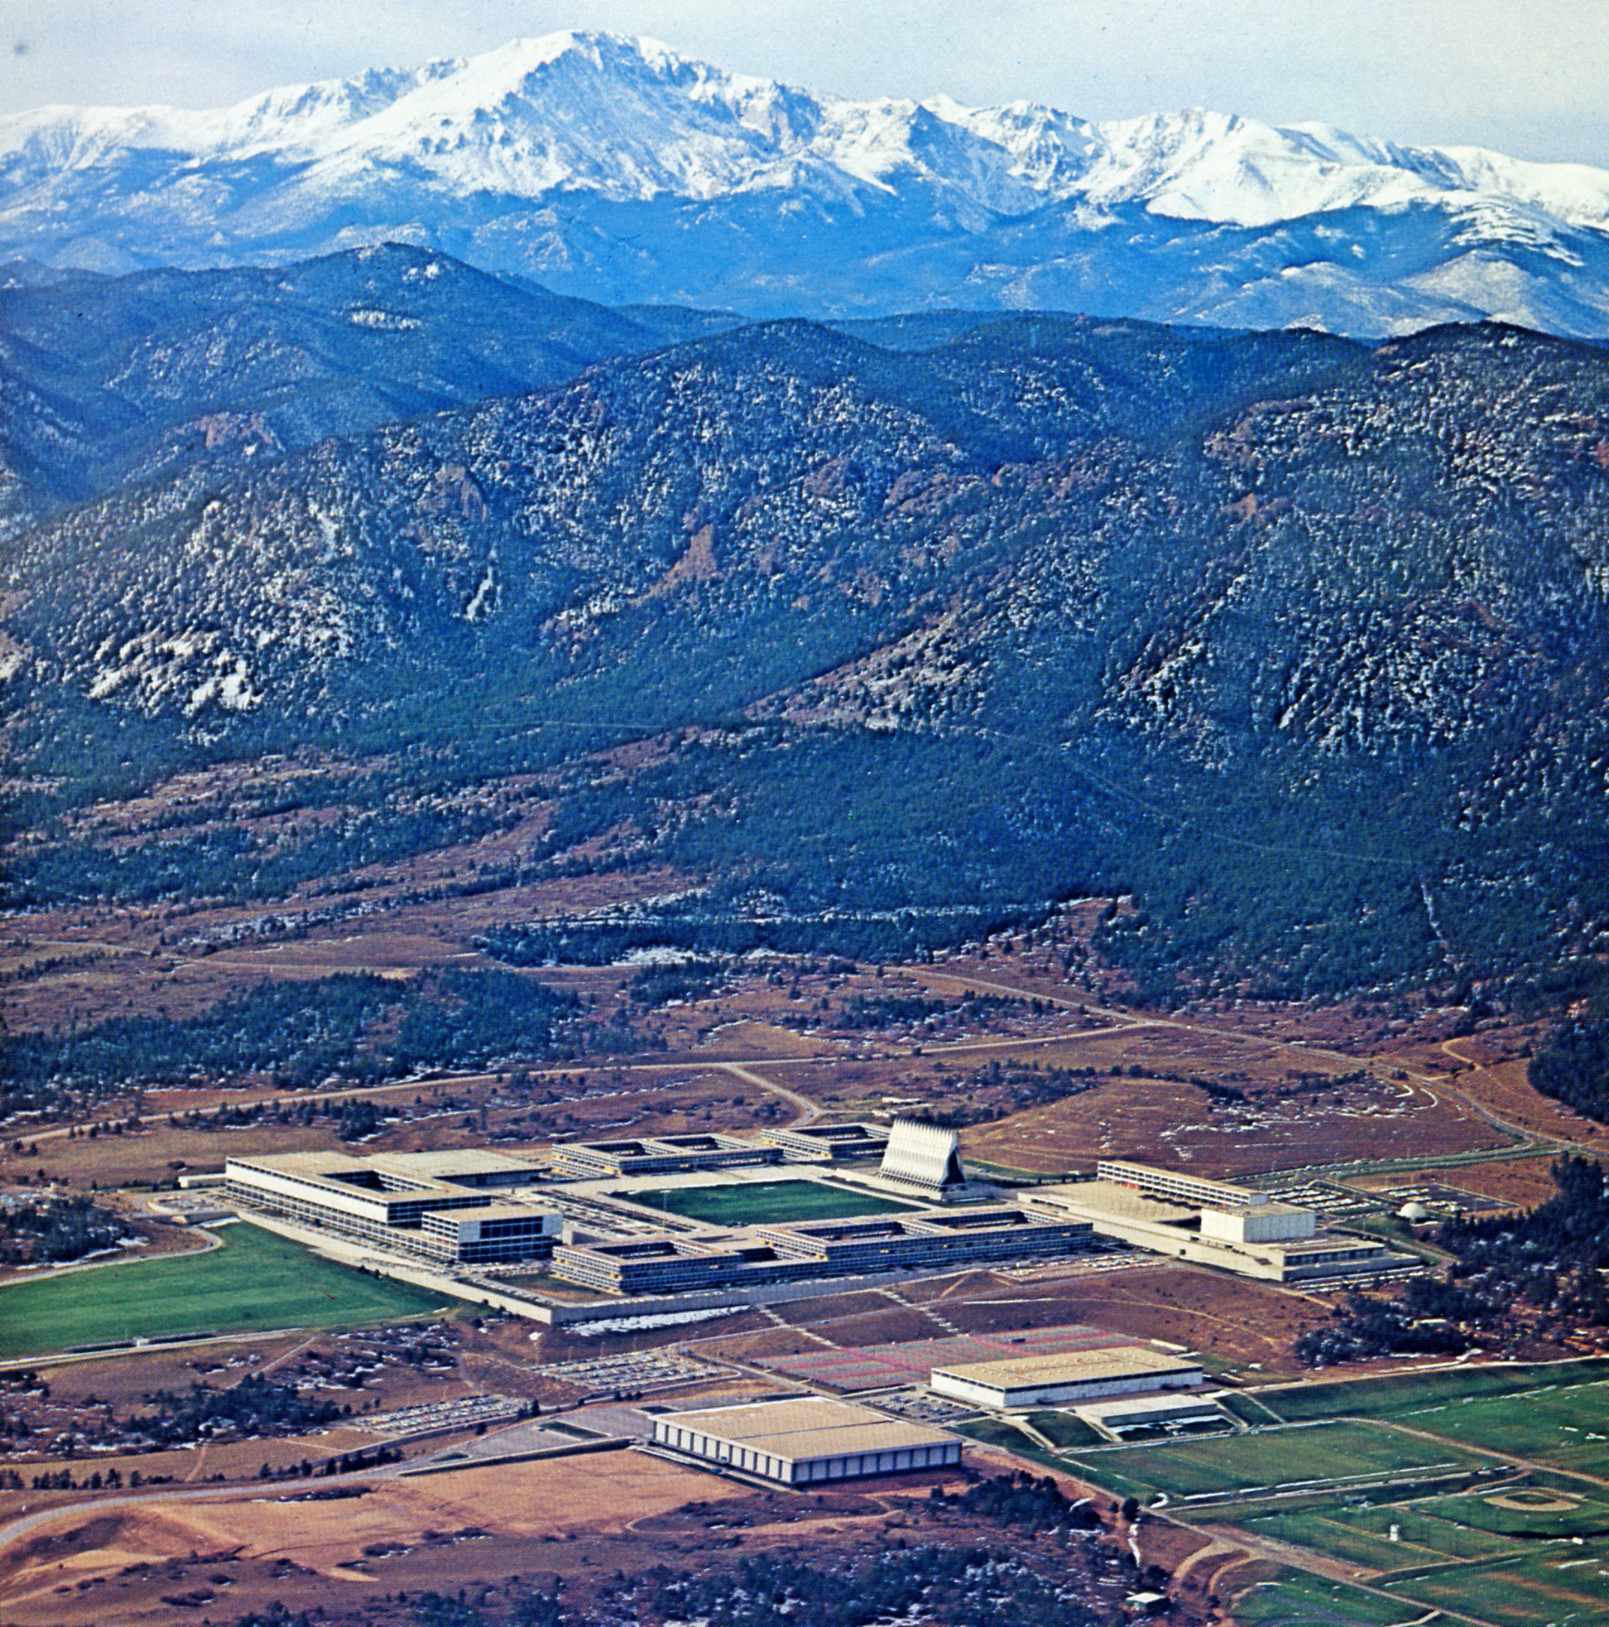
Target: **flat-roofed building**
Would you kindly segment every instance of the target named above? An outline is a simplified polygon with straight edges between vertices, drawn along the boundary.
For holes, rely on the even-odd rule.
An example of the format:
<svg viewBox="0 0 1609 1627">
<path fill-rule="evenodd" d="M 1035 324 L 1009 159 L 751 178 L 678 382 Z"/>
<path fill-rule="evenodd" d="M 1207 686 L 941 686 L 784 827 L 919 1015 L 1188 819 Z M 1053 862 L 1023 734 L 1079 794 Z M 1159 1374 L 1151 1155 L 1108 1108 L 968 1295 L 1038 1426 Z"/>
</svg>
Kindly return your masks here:
<svg viewBox="0 0 1609 1627">
<path fill-rule="evenodd" d="M 1197 1206 L 1233 1207 L 1261 1204 L 1268 1201 L 1266 1195 L 1255 1190 L 1134 1161 L 1104 1158 L 1097 1161 L 1096 1178 L 1129 1186 L 1151 1195 Z"/>
<path fill-rule="evenodd" d="M 1088 1219 L 1097 1235 L 1167 1256 L 1274 1282 L 1298 1282 L 1413 1268 L 1415 1257 L 1393 1253 L 1379 1240 L 1319 1230 L 1312 1212 L 1273 1202 L 1226 1209 L 1209 1209 L 1108 1179 L 1039 1187 L 1023 1195 L 1024 1205 L 1039 1213 Z"/>
<path fill-rule="evenodd" d="M 957 1131 L 908 1117 L 897 1117 L 891 1127 L 879 1170 L 880 1179 L 936 1199 L 967 1184 L 959 1153 L 959 1136 Z"/>
<path fill-rule="evenodd" d="M 476 1189 L 519 1187 L 530 1184 L 537 1176 L 537 1169 L 531 1163 L 511 1155 L 487 1149 L 470 1148 L 403 1152 L 386 1152 L 367 1155 L 360 1162 L 390 1177 L 443 1181 L 455 1186 Z"/>
<path fill-rule="evenodd" d="M 419 1243 L 422 1250 L 445 1260 L 466 1264 L 526 1261 L 550 1255 L 563 1224 L 559 1212 L 512 1203 L 491 1203 L 481 1207 L 454 1210 L 448 1213 L 426 1212 L 421 1219 Z"/>
<path fill-rule="evenodd" d="M 649 1174 L 682 1173 L 747 1166 L 762 1166 L 784 1162 L 783 1148 L 720 1133 L 691 1133 L 603 1141 L 562 1143 L 552 1150 L 560 1172 L 570 1176 L 593 1179 Z"/>
<path fill-rule="evenodd" d="M 1090 1246 L 1094 1230 L 1087 1221 L 1034 1216 L 1017 1207 L 914 1211 L 905 1214 L 760 1226 L 718 1235 L 658 1234 L 627 1239 L 560 1244 L 553 1253 L 553 1273 L 582 1286 L 619 1294 L 671 1293 L 699 1289 L 731 1289 L 777 1282 L 1063 1256 Z"/>
<path fill-rule="evenodd" d="M 783 1252 L 816 1260 L 821 1275 L 868 1274 L 899 1269 L 1034 1259 L 1068 1255 L 1091 1245 L 1094 1227 L 1082 1219 L 1055 1220 L 1031 1214 L 1021 1208 L 992 1206 L 974 1209 L 914 1211 L 910 1213 L 854 1219 L 799 1222 L 758 1228 L 757 1234 Z"/>
<path fill-rule="evenodd" d="M 1317 1217 L 1313 1211 L 1278 1202 L 1269 1202 L 1259 1205 L 1228 1209 L 1206 1208 L 1200 1212 L 1200 1230 L 1203 1237 L 1239 1245 L 1295 1241 L 1313 1237 L 1317 1230 Z"/>
<path fill-rule="evenodd" d="M 537 1176 L 533 1167 L 499 1153 L 381 1154 L 359 1157 L 329 1150 L 275 1155 L 229 1157 L 224 1172 L 224 1189 L 230 1200 L 248 1209 L 385 1250 L 457 1259 L 446 1251 L 454 1213 L 514 1207 L 493 1201 L 490 1190 L 531 1183 Z M 492 1229 L 504 1246 L 496 1258 L 536 1258 L 550 1252 L 559 1216 L 539 1205 L 518 1206 L 543 1221 L 539 1226 L 507 1224 Z M 529 1244 L 529 1253 L 514 1253 L 520 1236 Z M 424 1223 L 427 1216 L 434 1220 L 427 1239 Z"/>
<path fill-rule="evenodd" d="M 1201 1383 L 1205 1375 L 1199 1362 L 1137 1345 L 1040 1355 L 937 1368 L 931 1371 L 930 1386 L 939 1395 L 996 1410 L 1193 1387 Z"/>
<path fill-rule="evenodd" d="M 879 1126 L 859 1123 L 824 1125 L 816 1124 L 762 1129 L 759 1133 L 761 1139 L 779 1146 L 791 1158 L 812 1160 L 843 1161 L 881 1157 L 889 1139 L 889 1131 Z"/>
<path fill-rule="evenodd" d="M 1096 1401 L 1077 1406 L 1072 1409 L 1079 1418 L 1115 1440 L 1138 1429 L 1170 1429 L 1193 1424 L 1216 1424 L 1227 1428 L 1228 1420 L 1218 1404 L 1219 1392 L 1208 1391 L 1196 1394 L 1166 1393 L 1108 1401 Z"/>
<path fill-rule="evenodd" d="M 761 1240 L 696 1238 L 678 1234 L 657 1234 L 627 1239 L 561 1243 L 553 1250 L 552 1269 L 555 1276 L 599 1292 L 623 1295 L 658 1295 L 710 1290 L 735 1290 L 803 1279 L 822 1274 L 808 1256 L 791 1255 Z"/>
<path fill-rule="evenodd" d="M 1310 1281 L 1336 1275 L 1348 1275 L 1414 1263 L 1414 1256 L 1393 1254 L 1378 1240 L 1328 1232 L 1300 1241 L 1260 1244 L 1248 1251 L 1266 1259 L 1275 1267 L 1279 1281 Z"/>
<path fill-rule="evenodd" d="M 673 1413 L 654 1418 L 653 1444 L 711 1464 L 725 1466 L 784 1485 L 808 1485 L 851 1478 L 952 1467 L 961 1461 L 961 1441 L 941 1430 L 885 1415 L 852 1403 L 818 1397 Z"/>
</svg>

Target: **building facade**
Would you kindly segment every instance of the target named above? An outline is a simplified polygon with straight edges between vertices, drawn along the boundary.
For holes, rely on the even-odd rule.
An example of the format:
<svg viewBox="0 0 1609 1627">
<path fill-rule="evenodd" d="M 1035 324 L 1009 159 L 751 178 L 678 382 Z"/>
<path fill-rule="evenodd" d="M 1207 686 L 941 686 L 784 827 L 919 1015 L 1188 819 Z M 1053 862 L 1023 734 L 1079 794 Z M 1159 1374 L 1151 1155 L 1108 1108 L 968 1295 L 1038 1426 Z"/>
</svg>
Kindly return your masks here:
<svg viewBox="0 0 1609 1627">
<path fill-rule="evenodd" d="M 790 1159 L 840 1161 L 881 1157 L 889 1141 L 889 1132 L 881 1127 L 860 1123 L 812 1125 L 766 1128 L 759 1132 L 760 1138 L 781 1148 Z"/>
<path fill-rule="evenodd" d="M 1087 1221 L 1049 1219 L 1013 1207 L 972 1210 L 937 1210 L 862 1219 L 778 1224 L 715 1236 L 677 1234 L 560 1244 L 553 1252 L 553 1274 L 578 1285 L 614 1294 L 659 1294 L 711 1289 L 734 1289 L 807 1279 L 1064 1256 L 1091 1245 L 1094 1231 Z"/>
<path fill-rule="evenodd" d="M 1121 1347 L 998 1360 L 932 1369 L 930 1387 L 938 1394 L 995 1411 L 1191 1388 L 1201 1384 L 1205 1373 L 1198 1362 L 1139 1346 Z"/>
<path fill-rule="evenodd" d="M 1266 1196 L 1255 1190 L 1128 1160 L 1101 1159 L 1097 1162 L 1096 1179 L 1121 1184 L 1168 1201 L 1200 1206 L 1235 1207 L 1266 1202 Z"/>
<path fill-rule="evenodd" d="M 778 1164 L 784 1160 L 784 1149 L 718 1133 L 673 1135 L 593 1142 L 562 1143 L 554 1148 L 553 1156 L 561 1173 L 578 1178 L 601 1179 L 650 1174 L 681 1173 L 727 1168 Z"/>
<path fill-rule="evenodd" d="M 229 1199 L 240 1207 L 388 1252 L 423 1255 L 438 1262 L 471 1263 L 478 1259 L 539 1259 L 551 1252 L 561 1217 L 538 1204 L 519 1205 L 496 1201 L 492 1193 L 532 1182 L 537 1174 L 531 1166 L 497 1153 L 389 1154 L 356 1157 L 331 1151 L 228 1158 L 222 1188 Z M 460 1225 L 457 1216 L 482 1214 L 489 1226 L 483 1239 L 480 1227 Z M 469 1249 L 468 1255 L 455 1252 L 455 1239 Z"/>
<path fill-rule="evenodd" d="M 653 1444 L 681 1455 L 790 1486 L 817 1484 L 851 1478 L 954 1467 L 961 1461 L 961 1443 L 955 1437 L 930 1427 L 892 1418 L 860 1405 L 817 1397 L 667 1414 L 654 1419 Z"/>
<path fill-rule="evenodd" d="M 879 1170 L 882 1179 L 930 1198 L 941 1199 L 948 1191 L 965 1186 L 966 1178 L 960 1161 L 958 1132 L 911 1118 L 897 1117 L 891 1127 Z"/>
</svg>

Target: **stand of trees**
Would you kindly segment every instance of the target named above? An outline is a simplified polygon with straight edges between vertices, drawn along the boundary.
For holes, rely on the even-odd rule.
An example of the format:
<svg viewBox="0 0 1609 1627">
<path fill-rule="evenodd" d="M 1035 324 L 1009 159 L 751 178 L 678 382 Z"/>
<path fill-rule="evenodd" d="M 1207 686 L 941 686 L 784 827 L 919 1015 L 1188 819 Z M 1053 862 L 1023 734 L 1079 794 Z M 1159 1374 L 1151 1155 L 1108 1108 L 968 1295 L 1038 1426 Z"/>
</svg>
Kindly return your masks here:
<svg viewBox="0 0 1609 1627">
<path fill-rule="evenodd" d="M 102 1249 L 116 1247 L 129 1232 L 122 1218 L 82 1197 L 67 1196 L 25 1202 L 8 1209 L 0 1209 L 0 1264 L 71 1262 Z"/>
<path fill-rule="evenodd" d="M 449 968 L 401 983 L 369 974 L 340 974 L 309 982 L 263 983 L 188 1019 L 147 1016 L 111 1019 L 88 1029 L 14 1035 L 5 1043 L 0 1115 L 33 1108 L 53 1109 L 146 1085 L 225 1076 L 269 1076 L 277 1087 L 305 1087 L 330 1081 L 369 1085 L 429 1068 L 479 1067 L 495 1062 L 569 1061 L 587 1054 L 643 1048 L 644 1040 L 618 1019 L 595 1023 L 578 997 L 513 972 Z"/>
<path fill-rule="evenodd" d="M 1305 1333 L 1296 1345 L 1297 1356 L 1312 1364 L 1360 1360 L 1396 1352 L 1456 1353 L 1468 1348 L 1476 1336 L 1505 1337 L 1516 1331 L 1515 1307 L 1526 1306 L 1535 1314 L 1535 1332 L 1545 1335 L 1583 1326 L 1609 1327 L 1609 1182 L 1603 1166 L 1588 1158 L 1567 1155 L 1552 1166 L 1557 1195 L 1525 1214 L 1456 1219 L 1441 1226 L 1437 1241 L 1456 1256 L 1445 1281 L 1430 1277 L 1412 1279 L 1399 1299 L 1385 1300 L 1354 1292 L 1336 1308 L 1332 1325 Z"/>
<path fill-rule="evenodd" d="M 1556 1027 L 1545 1044 L 1532 1059 L 1528 1071 L 1530 1083 L 1542 1093 L 1560 1101 L 1582 1115 L 1600 1123 L 1609 1123 L 1609 1014 L 1601 1009 L 1596 1014 L 1570 1018 Z"/>
<path fill-rule="evenodd" d="M 130 1424 L 159 1448 L 184 1445 L 222 1432 L 242 1437 L 292 1434 L 335 1422 L 351 1411 L 325 1397 L 300 1395 L 294 1387 L 277 1384 L 253 1374 L 230 1388 L 217 1389 L 197 1383 L 186 1392 L 158 1390 L 146 1398 L 147 1411 Z"/>
</svg>

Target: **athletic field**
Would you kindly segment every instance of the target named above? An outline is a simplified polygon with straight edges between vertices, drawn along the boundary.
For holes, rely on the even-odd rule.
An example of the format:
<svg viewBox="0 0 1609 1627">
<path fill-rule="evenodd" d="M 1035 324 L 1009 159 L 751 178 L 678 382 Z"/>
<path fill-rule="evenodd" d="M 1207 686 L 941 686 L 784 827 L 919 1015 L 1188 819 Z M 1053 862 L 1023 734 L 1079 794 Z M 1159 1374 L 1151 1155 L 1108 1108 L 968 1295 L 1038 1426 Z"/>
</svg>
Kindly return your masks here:
<svg viewBox="0 0 1609 1627">
<path fill-rule="evenodd" d="M 1477 1398 L 1509 1395 L 1542 1387 L 1572 1384 L 1609 1377 L 1609 1361 L 1583 1360 L 1558 1363 L 1468 1367 L 1382 1379 L 1346 1380 L 1259 1390 L 1250 1398 L 1286 1421 L 1301 1421 L 1334 1416 L 1394 1416 L 1422 1408 Z"/>
<path fill-rule="evenodd" d="M 1287 1569 L 1234 1599 L 1234 1618 L 1248 1627 L 1389 1627 L 1416 1618 L 1399 1605 L 1359 1589 L 1294 1569 Z"/>
<path fill-rule="evenodd" d="M 1344 1422 L 1080 1454 L 1069 1460 L 1083 1475 L 1101 1485 L 1142 1495 L 1159 1490 L 1176 1499 L 1227 1493 L 1240 1494 L 1299 1489 L 1326 1490 L 1338 1483 L 1398 1477 L 1422 1479 L 1466 1469 L 1478 1461 L 1455 1445 L 1417 1439 L 1378 1424 Z"/>
<path fill-rule="evenodd" d="M 24 1357 L 125 1340 L 200 1333 L 264 1331 L 281 1328 L 349 1326 L 440 1309 L 441 1297 L 410 1285 L 363 1273 L 322 1258 L 285 1238 L 241 1222 L 218 1230 L 221 1247 L 210 1252 L 105 1266 L 0 1289 L 0 1358 Z"/>
<path fill-rule="evenodd" d="M 1502 1627 L 1536 1627 L 1550 1623 L 1569 1623 L 1569 1627 L 1609 1627 L 1609 1544 L 1601 1539 L 1582 1543 L 1545 1543 L 1501 1558 L 1405 1577 L 1382 1584 L 1408 1601 L 1464 1612 Z"/>
<path fill-rule="evenodd" d="M 632 1201 L 701 1223 L 732 1226 L 865 1216 L 909 1211 L 910 1205 L 824 1182 L 801 1180 L 658 1188 L 625 1194 Z"/>
<path fill-rule="evenodd" d="M 1545 1385 L 1500 1396 L 1487 1396 L 1396 1414 L 1394 1420 L 1407 1427 L 1525 1460 L 1609 1479 L 1609 1373 L 1585 1383 Z"/>
</svg>

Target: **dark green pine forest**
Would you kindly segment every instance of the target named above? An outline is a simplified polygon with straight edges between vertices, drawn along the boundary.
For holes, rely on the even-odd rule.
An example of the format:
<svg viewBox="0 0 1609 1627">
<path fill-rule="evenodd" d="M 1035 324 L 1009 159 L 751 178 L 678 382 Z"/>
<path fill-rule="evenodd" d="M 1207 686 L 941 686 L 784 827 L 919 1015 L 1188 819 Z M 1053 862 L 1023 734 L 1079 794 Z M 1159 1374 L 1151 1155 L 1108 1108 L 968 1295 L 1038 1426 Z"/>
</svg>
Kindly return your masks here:
<svg viewBox="0 0 1609 1627">
<path fill-rule="evenodd" d="M 552 814 L 477 890 L 589 872 L 669 869 L 683 880 L 648 909 L 537 923 L 513 913 L 480 941 L 512 965 L 605 960 L 661 943 L 715 956 L 759 948 L 896 959 L 1045 915 L 1071 897 L 1111 897 L 1097 946 L 1152 1001 L 1210 988 L 1295 999 L 1426 985 L 1540 1012 L 1588 989 L 1609 928 L 1609 358 L 1595 348 L 1488 323 L 1366 345 L 1309 332 L 1233 334 L 1045 314 L 843 326 L 611 312 L 460 270 L 420 291 L 403 250 L 300 267 L 269 300 L 245 273 L 153 273 L 0 292 L 9 379 L 44 392 L 38 357 L 71 331 L 71 363 L 49 382 L 56 432 L 0 421 L 0 461 L 9 473 L 3 619 L 11 790 L 4 904 L 226 902 L 353 910 L 341 873 L 515 827 L 541 801 Z M 270 760 L 277 770 L 234 791 L 225 817 L 176 805 L 135 843 L 108 841 L 82 811 L 209 764 Z M 319 319 L 361 284 L 364 301 L 409 300 L 414 327 L 373 338 Z M 250 335 L 230 365 L 140 373 L 133 363 L 179 332 L 188 357 L 209 337 Z"/>
</svg>

